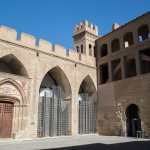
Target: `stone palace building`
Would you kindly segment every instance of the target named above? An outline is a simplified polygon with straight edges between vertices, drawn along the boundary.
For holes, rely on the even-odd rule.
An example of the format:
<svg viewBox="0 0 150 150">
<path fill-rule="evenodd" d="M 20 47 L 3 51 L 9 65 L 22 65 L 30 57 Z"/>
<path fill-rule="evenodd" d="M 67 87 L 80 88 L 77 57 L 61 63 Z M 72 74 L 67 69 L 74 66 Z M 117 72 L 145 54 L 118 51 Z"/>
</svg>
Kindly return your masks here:
<svg viewBox="0 0 150 150">
<path fill-rule="evenodd" d="M 148 12 L 120 27 L 117 23 L 113 24 L 111 32 L 101 37 L 98 36 L 98 27 L 85 21 L 74 27 L 74 50 L 67 50 L 62 46 L 58 45 L 54 45 L 54 49 L 52 49 L 52 44 L 40 38 L 36 46 L 36 39 L 32 36 L 22 32 L 18 40 L 16 30 L 3 26 L 0 27 L 0 138 L 30 139 L 55 136 L 76 136 L 79 134 L 90 134 L 97 133 L 101 135 L 111 135 L 136 136 L 137 131 L 145 136 L 150 136 L 150 12 Z"/>
</svg>

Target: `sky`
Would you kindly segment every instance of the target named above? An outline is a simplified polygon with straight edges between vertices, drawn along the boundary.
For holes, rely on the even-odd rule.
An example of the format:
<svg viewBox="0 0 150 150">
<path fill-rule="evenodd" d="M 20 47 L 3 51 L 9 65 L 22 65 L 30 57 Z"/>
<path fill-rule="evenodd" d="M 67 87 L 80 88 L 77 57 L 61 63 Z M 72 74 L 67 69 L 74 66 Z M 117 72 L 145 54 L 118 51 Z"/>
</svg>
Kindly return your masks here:
<svg viewBox="0 0 150 150">
<path fill-rule="evenodd" d="M 0 5 L 0 26 L 4 25 L 5 26 L 15 29 L 18 33 L 17 38 L 19 39 L 21 33 L 23 32 L 31 35 L 35 37 L 37 44 L 39 39 L 43 39 L 51 42 L 54 47 L 54 44 L 58 44 L 63 46 L 67 49 L 73 49 L 74 45 L 72 37 L 74 33 L 74 26 L 79 23 L 84 21 L 85 19 L 94 25 L 97 25 L 99 30 L 99 36 L 103 36 L 111 31 L 113 23 L 118 23 L 120 26 L 149 11 L 150 9 L 150 0 L 1 0 Z"/>
</svg>

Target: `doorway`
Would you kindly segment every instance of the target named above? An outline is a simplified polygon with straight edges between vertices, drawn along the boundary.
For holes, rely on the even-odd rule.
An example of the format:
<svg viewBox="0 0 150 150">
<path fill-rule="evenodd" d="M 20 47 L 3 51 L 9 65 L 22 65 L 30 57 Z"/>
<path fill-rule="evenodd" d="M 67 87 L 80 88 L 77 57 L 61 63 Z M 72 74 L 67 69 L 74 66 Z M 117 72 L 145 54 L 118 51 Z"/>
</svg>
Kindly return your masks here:
<svg viewBox="0 0 150 150">
<path fill-rule="evenodd" d="M 127 119 L 126 121 L 127 125 L 126 123 L 127 127 L 127 136 L 132 137 L 136 137 L 137 135 L 136 131 L 137 133 L 137 131 L 141 131 L 141 120 L 139 116 L 139 109 L 137 105 L 133 104 L 132 104 L 127 108 L 126 115 Z"/>
<path fill-rule="evenodd" d="M 4 102 L 0 101 L 0 138 L 11 138 L 12 123 L 13 113 L 13 103 L 9 102 Z"/>
</svg>

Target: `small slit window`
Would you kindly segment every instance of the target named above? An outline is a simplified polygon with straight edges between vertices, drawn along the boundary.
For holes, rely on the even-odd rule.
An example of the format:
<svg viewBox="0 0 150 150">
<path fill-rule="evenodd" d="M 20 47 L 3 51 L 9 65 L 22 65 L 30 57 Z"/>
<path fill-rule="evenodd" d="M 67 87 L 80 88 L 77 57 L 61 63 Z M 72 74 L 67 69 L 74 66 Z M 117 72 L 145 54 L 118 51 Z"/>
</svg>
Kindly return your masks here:
<svg viewBox="0 0 150 150">
<path fill-rule="evenodd" d="M 93 45 L 89 44 L 89 55 L 92 56 L 92 46 Z"/>
</svg>

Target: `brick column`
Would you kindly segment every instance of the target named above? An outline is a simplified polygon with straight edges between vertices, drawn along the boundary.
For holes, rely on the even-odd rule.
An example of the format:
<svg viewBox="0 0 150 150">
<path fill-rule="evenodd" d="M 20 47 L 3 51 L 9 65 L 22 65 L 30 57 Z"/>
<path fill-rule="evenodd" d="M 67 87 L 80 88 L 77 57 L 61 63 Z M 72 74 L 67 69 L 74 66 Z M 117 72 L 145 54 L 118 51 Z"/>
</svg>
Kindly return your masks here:
<svg viewBox="0 0 150 150">
<path fill-rule="evenodd" d="M 141 74 L 141 67 L 140 60 L 139 53 L 140 52 L 136 51 L 135 55 L 136 69 L 136 74 L 139 75 Z"/>
<path fill-rule="evenodd" d="M 100 81 L 101 77 L 100 72 L 100 65 L 98 65 L 97 68 L 97 79 L 98 85 L 100 85 Z"/>
<path fill-rule="evenodd" d="M 134 43 L 132 44 L 138 44 L 139 42 L 138 32 L 138 28 L 135 28 L 133 32 L 133 41 Z"/>
<path fill-rule="evenodd" d="M 109 56 L 112 52 L 111 47 L 111 46 L 111 41 L 107 43 L 107 50 Z"/>
<path fill-rule="evenodd" d="M 124 48 L 124 40 L 122 35 L 119 39 L 120 46 L 120 50 L 123 50 Z"/>
<path fill-rule="evenodd" d="M 108 64 L 108 69 L 109 77 L 109 81 L 107 82 L 112 82 L 112 70 L 111 61 L 109 61 Z"/>
<path fill-rule="evenodd" d="M 121 73 L 122 79 L 125 79 L 125 67 L 124 56 L 122 56 L 121 59 Z"/>
</svg>

